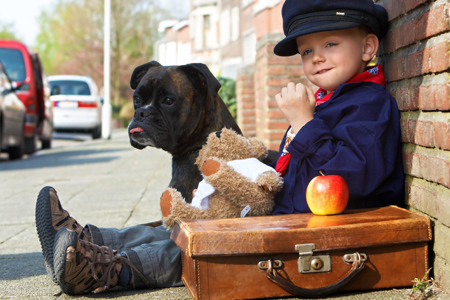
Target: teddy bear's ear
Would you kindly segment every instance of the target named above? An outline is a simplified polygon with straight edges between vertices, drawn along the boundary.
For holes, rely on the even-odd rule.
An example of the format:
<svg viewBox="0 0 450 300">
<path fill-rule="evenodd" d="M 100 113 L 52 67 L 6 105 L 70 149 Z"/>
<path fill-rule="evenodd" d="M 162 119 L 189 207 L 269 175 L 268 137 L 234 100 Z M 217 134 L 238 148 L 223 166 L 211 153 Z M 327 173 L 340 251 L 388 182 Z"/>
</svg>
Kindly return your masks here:
<svg viewBox="0 0 450 300">
<path fill-rule="evenodd" d="M 254 149 L 256 156 L 257 159 L 262 160 L 266 158 L 268 154 L 268 149 L 264 144 L 262 141 L 255 137 L 250 137 L 252 138 L 248 138 L 248 140 L 250 143 L 254 148 Z"/>
</svg>

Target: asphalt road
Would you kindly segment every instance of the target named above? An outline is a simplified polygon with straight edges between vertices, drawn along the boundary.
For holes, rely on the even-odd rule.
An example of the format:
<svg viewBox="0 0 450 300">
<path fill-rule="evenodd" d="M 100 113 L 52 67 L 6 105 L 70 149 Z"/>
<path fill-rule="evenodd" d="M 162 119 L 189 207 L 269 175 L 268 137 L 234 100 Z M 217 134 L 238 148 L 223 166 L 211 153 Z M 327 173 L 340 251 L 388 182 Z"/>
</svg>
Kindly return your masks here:
<svg viewBox="0 0 450 300">
<path fill-rule="evenodd" d="M 59 288 L 47 277 L 35 226 L 34 214 L 36 198 L 41 188 L 48 185 L 52 186 L 57 190 L 63 206 L 82 224 L 89 223 L 104 227 L 113 227 L 118 228 L 160 220 L 159 197 L 169 183 L 171 174 L 171 162 L 170 155 L 161 150 L 149 148 L 138 150 L 131 147 L 125 130 L 114 130 L 110 140 L 92 140 L 88 137 L 59 136 L 53 143 L 52 149 L 40 151 L 19 161 L 10 161 L 2 155 L 0 162 L 0 299 L 72 299 L 73 297 L 61 294 Z M 191 299 L 185 287 L 154 290 L 130 290 L 116 289 L 106 293 L 76 297 L 76 299 Z M 410 288 L 362 293 L 341 294 L 325 299 L 409 299 Z"/>
</svg>

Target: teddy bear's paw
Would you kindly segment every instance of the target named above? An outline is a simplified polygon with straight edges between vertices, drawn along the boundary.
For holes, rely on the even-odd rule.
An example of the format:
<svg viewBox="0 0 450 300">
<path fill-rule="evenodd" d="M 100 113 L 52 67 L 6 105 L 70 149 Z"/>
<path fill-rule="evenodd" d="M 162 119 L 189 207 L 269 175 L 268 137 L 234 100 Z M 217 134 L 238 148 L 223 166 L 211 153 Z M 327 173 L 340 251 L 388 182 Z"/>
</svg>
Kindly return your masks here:
<svg viewBox="0 0 450 300">
<path fill-rule="evenodd" d="M 283 183 L 282 178 L 275 172 L 271 171 L 267 171 L 259 175 L 256 182 L 260 188 L 264 191 L 269 193 L 274 194 L 280 191 L 282 187 Z"/>
<path fill-rule="evenodd" d="M 167 188 L 162 194 L 160 198 L 160 208 L 162 213 L 162 217 L 166 217 L 170 215 L 171 213 L 172 208 L 175 202 L 179 201 L 184 202 L 184 200 L 180 192 L 179 192 L 175 189 L 171 188 Z"/>
<path fill-rule="evenodd" d="M 217 173 L 220 169 L 221 164 L 219 161 L 212 159 L 207 159 L 203 164 L 202 169 L 202 173 L 206 176 L 210 176 Z"/>
<path fill-rule="evenodd" d="M 168 217 L 164 217 L 162 218 L 163 224 L 166 228 L 166 229 L 170 230 L 173 229 L 175 222 L 176 217 L 175 219 L 173 216 L 169 215 Z"/>
<path fill-rule="evenodd" d="M 162 194 L 160 198 L 160 206 L 163 218 L 164 217 L 166 217 L 170 215 L 170 213 L 172 205 L 172 196 L 169 190 L 170 189 L 166 189 Z"/>
</svg>

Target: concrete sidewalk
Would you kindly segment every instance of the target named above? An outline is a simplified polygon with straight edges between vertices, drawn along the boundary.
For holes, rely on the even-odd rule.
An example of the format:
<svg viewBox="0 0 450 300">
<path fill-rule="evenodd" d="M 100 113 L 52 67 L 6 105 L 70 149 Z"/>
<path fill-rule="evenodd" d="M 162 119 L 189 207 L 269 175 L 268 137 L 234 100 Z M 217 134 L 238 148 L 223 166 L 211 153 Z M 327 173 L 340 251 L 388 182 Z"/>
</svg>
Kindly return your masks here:
<svg viewBox="0 0 450 300">
<path fill-rule="evenodd" d="M 63 206 L 82 224 L 90 223 L 103 227 L 113 227 L 118 228 L 160 220 L 159 196 L 169 183 L 171 175 L 171 160 L 170 155 L 161 150 L 149 148 L 140 151 L 130 147 L 125 129 L 113 131 L 111 140 L 99 140 L 74 143 L 70 146 L 42 151 L 24 160 L 12 162 L 8 161 L 0 163 L 0 299 L 92 299 L 191 299 L 185 287 L 154 290 L 127 290 L 115 289 L 111 292 L 75 297 L 60 294 L 60 288 L 47 277 L 40 246 L 35 227 L 34 212 L 37 195 L 41 188 L 48 185 L 52 186 L 57 190 Z M 409 299 L 410 288 L 362 293 L 341 294 L 325 299 Z M 440 294 L 437 299 L 450 299 L 448 295 Z"/>
</svg>

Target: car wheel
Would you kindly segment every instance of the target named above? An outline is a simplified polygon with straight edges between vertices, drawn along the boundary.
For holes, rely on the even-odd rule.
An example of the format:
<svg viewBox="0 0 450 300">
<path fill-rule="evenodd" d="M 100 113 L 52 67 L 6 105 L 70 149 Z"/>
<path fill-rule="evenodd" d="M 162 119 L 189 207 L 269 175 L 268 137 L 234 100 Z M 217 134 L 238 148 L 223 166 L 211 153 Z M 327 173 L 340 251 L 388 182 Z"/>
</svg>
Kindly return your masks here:
<svg viewBox="0 0 450 300">
<path fill-rule="evenodd" d="M 101 136 L 102 131 L 102 127 L 101 124 L 99 125 L 93 130 L 92 134 L 92 138 L 95 139 L 99 139 Z"/>
<path fill-rule="evenodd" d="M 8 149 L 7 151 L 9 155 L 9 159 L 12 160 L 21 159 L 24 153 L 24 143 L 25 143 L 24 139 L 24 135 L 22 133 L 21 141 L 19 145 L 15 146 L 8 147 Z"/>
<path fill-rule="evenodd" d="M 1 152 L 3 144 L 3 129 L 2 116 L 0 113 L 0 152 Z"/>
<path fill-rule="evenodd" d="M 52 140 L 51 138 L 47 140 L 41 140 L 42 148 L 43 149 L 50 149 L 51 147 Z"/>
<path fill-rule="evenodd" d="M 24 150 L 25 154 L 31 154 L 35 152 L 36 152 L 37 148 L 37 143 L 38 139 L 36 134 L 32 137 L 26 137 L 25 140 L 25 148 Z"/>
</svg>

